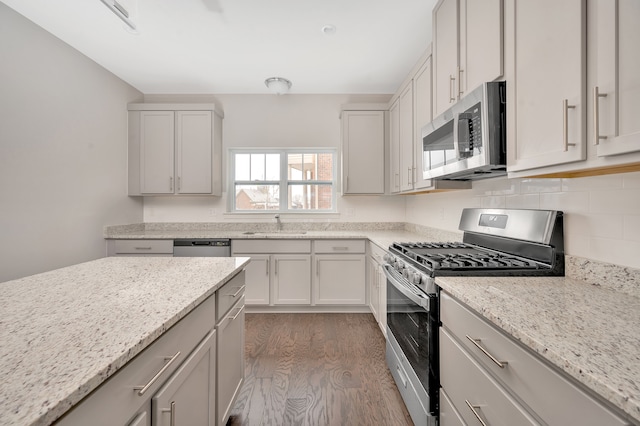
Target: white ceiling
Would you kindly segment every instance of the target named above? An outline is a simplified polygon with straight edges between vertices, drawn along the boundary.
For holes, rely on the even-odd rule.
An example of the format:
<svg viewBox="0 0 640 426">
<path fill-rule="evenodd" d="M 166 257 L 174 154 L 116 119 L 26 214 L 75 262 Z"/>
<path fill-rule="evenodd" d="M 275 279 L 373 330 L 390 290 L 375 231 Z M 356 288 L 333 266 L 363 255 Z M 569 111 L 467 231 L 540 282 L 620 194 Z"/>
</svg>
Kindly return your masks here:
<svg viewBox="0 0 640 426">
<path fill-rule="evenodd" d="M 381 94 L 394 93 L 431 41 L 431 13 L 435 0 L 117 0 L 127 7 L 138 27 L 138 35 L 127 31 L 123 22 L 99 0 L 0 0 L 10 7 L 64 41 L 146 94 L 188 94 L 269 93 L 264 84 L 265 77 L 283 76 L 294 82 L 290 93 L 324 93 Z M 321 30 L 324 25 L 335 25 L 336 33 L 326 36 Z"/>
</svg>

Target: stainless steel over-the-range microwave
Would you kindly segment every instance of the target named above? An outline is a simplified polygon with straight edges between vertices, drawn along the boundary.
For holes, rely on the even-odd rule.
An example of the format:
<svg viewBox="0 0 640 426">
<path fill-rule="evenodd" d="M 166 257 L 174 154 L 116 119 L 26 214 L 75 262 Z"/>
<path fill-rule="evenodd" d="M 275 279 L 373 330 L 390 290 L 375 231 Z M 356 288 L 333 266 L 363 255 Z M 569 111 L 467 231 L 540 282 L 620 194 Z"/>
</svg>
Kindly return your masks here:
<svg viewBox="0 0 640 426">
<path fill-rule="evenodd" d="M 476 180 L 506 174 L 506 83 L 501 82 L 488 82 L 481 85 L 422 128 L 423 150 L 423 179 L 460 180 Z"/>
</svg>

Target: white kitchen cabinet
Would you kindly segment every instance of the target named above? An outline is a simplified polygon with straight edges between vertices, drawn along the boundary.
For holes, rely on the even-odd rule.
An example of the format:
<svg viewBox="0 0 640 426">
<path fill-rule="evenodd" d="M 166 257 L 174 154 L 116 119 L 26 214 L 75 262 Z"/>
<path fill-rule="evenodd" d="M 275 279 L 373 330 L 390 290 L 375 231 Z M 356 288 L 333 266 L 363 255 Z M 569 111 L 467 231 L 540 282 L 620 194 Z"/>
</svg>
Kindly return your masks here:
<svg viewBox="0 0 640 426">
<path fill-rule="evenodd" d="M 342 126 L 342 187 L 344 195 L 355 194 L 385 194 L 385 121 L 386 107 L 381 107 L 377 110 L 348 110 L 349 106 L 344 106 L 341 114 Z M 370 108 L 376 108 L 373 104 Z"/>
<path fill-rule="evenodd" d="M 164 384 L 152 398 L 152 426 L 191 425 L 215 425 L 215 390 L 210 388 L 216 381 L 216 331 L 212 330 L 199 344 L 179 368 Z"/>
<path fill-rule="evenodd" d="M 369 292 L 369 306 L 384 336 L 386 336 L 386 277 L 383 271 L 384 258 L 385 251 L 373 243 L 369 242 L 368 245 L 369 249 L 367 259 L 367 277 Z"/>
<path fill-rule="evenodd" d="M 424 162 L 424 157 L 422 137 L 422 127 L 432 121 L 432 63 L 431 56 L 429 56 L 413 78 L 414 112 L 414 186 L 415 190 L 430 188 L 433 184 L 433 180 L 423 178 Z"/>
<path fill-rule="evenodd" d="M 245 313 L 244 299 L 240 299 L 220 320 L 215 328 L 218 334 L 217 347 L 217 384 L 216 393 L 217 397 L 216 404 L 217 420 L 216 425 L 221 426 L 226 425 L 231 411 L 244 381 L 244 335 Z M 178 424 L 193 425 L 206 423 L 198 422 L 175 423 Z"/>
<path fill-rule="evenodd" d="M 494 0 L 478 2 L 474 0 L 440 0 L 433 8 L 433 50 L 434 82 L 433 86 L 434 106 L 434 117 L 442 113 L 463 96 L 484 82 L 496 80 L 503 75 L 503 0 Z"/>
<path fill-rule="evenodd" d="M 209 104 L 180 105 L 166 104 L 129 104 L 129 195 L 207 194 L 212 195 L 221 195 L 221 162 L 221 116 L 217 114 L 214 106 Z"/>
<path fill-rule="evenodd" d="M 313 284 L 314 294 L 313 303 L 317 305 L 366 305 L 366 282 L 365 257 L 366 245 L 364 240 L 315 240 L 314 245 Z"/>
<path fill-rule="evenodd" d="M 397 98 L 389 108 L 389 147 L 390 192 L 393 193 L 400 193 L 400 183 L 401 179 L 400 174 L 400 114 L 399 101 Z"/>
<path fill-rule="evenodd" d="M 398 100 L 399 112 L 399 121 L 398 126 L 399 134 L 400 156 L 399 154 L 400 164 L 399 168 L 400 180 L 400 191 L 404 192 L 413 190 L 414 174 L 414 140 L 413 135 L 414 127 L 413 123 L 414 117 L 413 106 L 413 85 L 410 81 L 401 92 Z"/>
<path fill-rule="evenodd" d="M 232 256 L 248 256 L 252 258 L 246 269 L 246 301 L 247 305 L 309 305 L 311 301 L 311 240 L 265 240 L 249 239 L 249 240 L 232 240 Z"/>
<path fill-rule="evenodd" d="M 640 109 L 640 50 L 637 45 L 640 40 L 640 2 L 633 0 L 596 0 L 589 3 L 589 15 L 594 12 L 595 22 L 590 18 L 589 24 L 595 25 L 595 49 L 589 49 L 589 54 L 594 54 L 597 59 L 594 80 L 591 88 L 593 96 L 593 131 L 591 143 L 596 146 L 597 157 L 604 157 L 640 151 L 640 121 L 637 116 Z"/>
<path fill-rule="evenodd" d="M 441 316 L 440 351 L 441 385 L 456 411 L 470 424 L 475 424 L 475 416 L 465 401 L 470 401 L 473 407 L 481 406 L 476 411 L 490 424 L 536 424 L 563 425 L 568 424 L 591 425 L 624 425 L 628 423 L 611 411 L 558 370 L 549 366 L 533 352 L 525 348 L 496 327 L 443 291 L 441 295 Z"/>
<path fill-rule="evenodd" d="M 513 81 L 507 88 L 507 141 L 508 171 L 518 171 L 584 160 L 586 156 L 585 124 L 586 114 L 585 80 L 586 72 L 586 4 L 584 0 L 568 0 L 560 2 L 551 0 L 531 1 L 510 0 L 509 33 L 507 38 L 512 40 L 511 62 Z"/>
</svg>

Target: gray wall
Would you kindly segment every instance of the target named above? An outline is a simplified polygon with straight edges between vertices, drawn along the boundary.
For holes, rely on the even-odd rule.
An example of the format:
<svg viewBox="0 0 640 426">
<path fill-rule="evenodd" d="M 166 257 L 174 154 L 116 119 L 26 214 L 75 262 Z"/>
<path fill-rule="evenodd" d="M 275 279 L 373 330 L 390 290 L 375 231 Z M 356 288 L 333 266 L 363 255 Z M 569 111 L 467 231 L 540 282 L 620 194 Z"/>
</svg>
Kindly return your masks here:
<svg viewBox="0 0 640 426">
<path fill-rule="evenodd" d="M 126 196 L 127 134 L 127 103 L 142 99 L 142 94 L 77 51 L 0 3 L 0 282 L 105 256 L 105 243 L 102 236 L 103 225 L 137 222 L 142 221 L 142 200 Z"/>
</svg>

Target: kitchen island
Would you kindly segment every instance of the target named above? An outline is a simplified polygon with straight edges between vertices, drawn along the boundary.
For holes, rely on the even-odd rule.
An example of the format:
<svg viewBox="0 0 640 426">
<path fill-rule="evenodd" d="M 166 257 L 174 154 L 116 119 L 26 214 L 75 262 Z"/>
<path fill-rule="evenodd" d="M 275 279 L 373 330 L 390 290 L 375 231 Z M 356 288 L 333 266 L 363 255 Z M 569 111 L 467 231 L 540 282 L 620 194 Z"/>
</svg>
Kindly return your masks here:
<svg viewBox="0 0 640 426">
<path fill-rule="evenodd" d="M 249 258 L 113 258 L 101 259 L 0 284 L 0 425 L 27 425 L 52 423 L 113 375 L 238 274 L 248 264 Z"/>
</svg>

